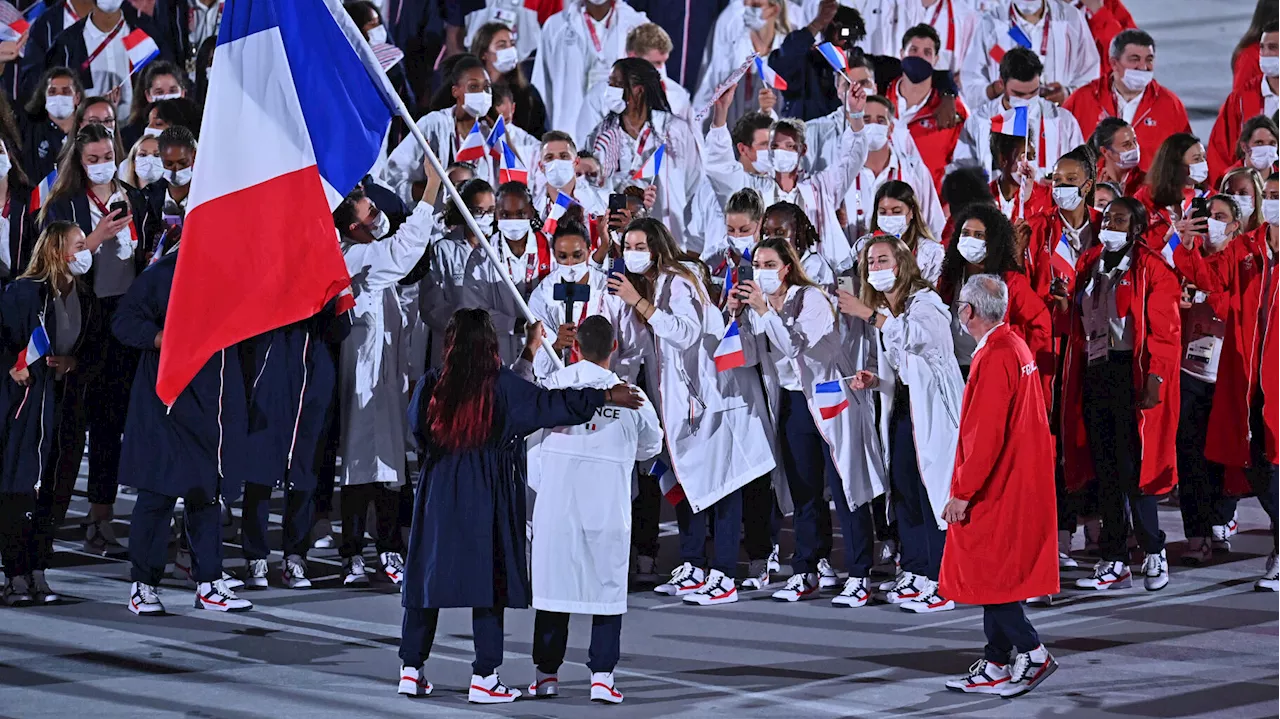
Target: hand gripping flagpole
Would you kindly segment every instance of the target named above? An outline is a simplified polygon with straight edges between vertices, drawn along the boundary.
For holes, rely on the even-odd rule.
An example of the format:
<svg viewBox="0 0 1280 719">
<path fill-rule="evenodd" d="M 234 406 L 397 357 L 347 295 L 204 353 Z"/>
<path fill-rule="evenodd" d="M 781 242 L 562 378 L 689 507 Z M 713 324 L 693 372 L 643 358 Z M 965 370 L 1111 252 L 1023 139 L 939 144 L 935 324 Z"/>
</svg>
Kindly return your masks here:
<svg viewBox="0 0 1280 719">
<path fill-rule="evenodd" d="M 497 252 L 489 242 L 456 188 L 449 179 L 444 167 L 403 101 L 392 88 L 372 49 L 346 13 L 338 0 L 326 0 L 332 13 L 369 72 L 383 91 L 384 98 L 405 122 L 410 132 L 424 151 L 426 157 L 439 178 L 443 187 L 464 219 L 473 236 L 479 238 L 479 246 L 483 248 L 516 303 L 517 307 L 529 326 L 538 321 L 505 269 Z M 552 340 L 544 331 L 542 343 L 551 360 L 559 369 L 564 366 L 556 352 Z"/>
</svg>

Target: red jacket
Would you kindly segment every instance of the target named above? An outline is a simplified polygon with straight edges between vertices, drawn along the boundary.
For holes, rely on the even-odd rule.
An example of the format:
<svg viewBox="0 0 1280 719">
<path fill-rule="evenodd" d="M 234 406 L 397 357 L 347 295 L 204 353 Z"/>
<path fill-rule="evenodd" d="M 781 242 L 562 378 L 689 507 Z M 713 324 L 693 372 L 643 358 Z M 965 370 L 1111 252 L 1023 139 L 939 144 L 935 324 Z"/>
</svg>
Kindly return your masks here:
<svg viewBox="0 0 1280 719">
<path fill-rule="evenodd" d="M 954 127 L 947 129 L 938 128 L 935 113 L 942 98 L 937 88 L 933 88 L 927 101 L 907 125 L 920 154 L 922 160 L 932 174 L 935 184 L 935 190 L 940 191 L 942 182 L 947 165 L 951 162 L 954 151 L 969 113 L 957 96 L 955 101 L 956 111 L 959 121 Z M 896 109 L 898 99 L 897 88 L 900 80 L 890 84 L 886 96 Z"/>
<path fill-rule="evenodd" d="M 1056 300 L 1050 296 L 1050 291 L 1053 280 L 1059 278 L 1066 280 L 1069 294 L 1074 292 L 1074 274 L 1064 274 L 1055 270 L 1052 259 L 1064 231 L 1065 223 L 1056 205 L 1027 219 L 1033 233 L 1028 244 L 1027 272 L 1032 288 L 1052 310 L 1058 306 Z M 1095 239 L 1098 235 L 1102 219 L 1100 212 L 1091 207 L 1087 209 L 1088 222 L 1091 228 L 1091 234 Z"/>
<path fill-rule="evenodd" d="M 1219 180 L 1237 159 L 1237 147 L 1243 123 L 1264 112 L 1264 105 L 1261 92 L 1261 85 L 1264 79 L 1260 72 L 1257 77 L 1243 85 L 1234 88 L 1222 106 L 1216 122 L 1211 132 L 1206 151 L 1210 172 L 1210 181 L 1212 186 L 1216 186 Z"/>
<path fill-rule="evenodd" d="M 1101 69 L 1100 77 L 1107 78 L 1110 74 L 1110 67 L 1109 63 L 1111 43 L 1116 35 L 1123 30 L 1137 27 L 1132 16 L 1119 0 L 1104 0 L 1103 5 L 1097 12 L 1090 11 L 1077 1 L 1076 6 L 1085 14 L 1091 34 L 1095 41 L 1100 59 Z"/>
<path fill-rule="evenodd" d="M 1035 181 L 1029 198 L 1020 205 L 1015 201 L 1012 216 L 1008 218 L 1015 226 L 1019 220 L 1034 216 L 1055 207 L 1051 186 Z M 989 183 L 989 188 L 996 201 L 996 206 L 1001 208 L 1001 202 L 1003 197 L 998 180 L 994 180 Z"/>
<path fill-rule="evenodd" d="M 1247 468 L 1250 462 L 1249 427 L 1250 400 L 1261 382 L 1266 400 L 1275 400 L 1277 366 L 1274 361 L 1269 365 L 1262 361 L 1267 352 L 1275 353 L 1276 331 L 1276 263 L 1271 266 L 1272 280 L 1268 297 L 1262 296 L 1267 260 L 1266 234 L 1270 227 L 1266 223 L 1252 233 L 1238 237 L 1220 252 L 1206 258 L 1186 243 L 1173 252 L 1175 266 L 1193 285 L 1208 293 L 1226 292 L 1230 297 L 1213 406 L 1210 414 L 1205 449 L 1206 459 L 1227 466 L 1227 491 L 1233 494 L 1249 493 L 1249 487 L 1242 472 L 1229 470 Z M 1275 462 L 1276 412 L 1265 413 L 1270 461 Z M 1271 309 L 1267 337 L 1260 336 L 1260 310 L 1264 304 Z"/>
<path fill-rule="evenodd" d="M 1181 132 L 1192 132 L 1185 106 L 1176 94 L 1153 80 L 1146 89 L 1141 99 L 1132 124 L 1141 152 L 1139 169 L 1146 171 L 1160 146 L 1169 136 Z M 1120 116 L 1110 74 L 1075 90 L 1062 106 L 1076 118 L 1084 138 L 1090 137 L 1102 119 Z"/>
<path fill-rule="evenodd" d="M 1260 53 L 1260 42 L 1255 42 L 1242 49 L 1233 64 L 1233 88 L 1242 87 L 1263 76 L 1259 63 Z"/>
<path fill-rule="evenodd" d="M 1008 304 L 1004 321 L 1028 346 L 1045 382 L 1046 391 L 1050 388 L 1055 366 L 1052 318 L 1042 299 L 1036 294 L 1025 274 L 1015 271 L 1008 271 L 1000 275 L 1008 287 Z M 940 296 L 949 306 L 960 289 L 943 281 L 938 288 Z"/>
<path fill-rule="evenodd" d="M 969 502 L 967 519 L 949 526 L 940 572 L 941 594 L 963 604 L 1002 604 L 1059 592 L 1059 573 L 1054 539 L 1057 525 L 1054 477 L 1054 445 L 1048 426 L 1046 406 L 1030 349 L 1006 324 L 992 330 L 973 359 L 962 405 L 951 496 Z"/>
<path fill-rule="evenodd" d="M 1132 265 L 1116 291 L 1117 311 L 1127 314 L 1133 328 L 1134 340 L 1133 388 L 1141 448 L 1140 488 L 1145 495 L 1164 495 L 1177 484 L 1176 437 L 1180 411 L 1181 331 L 1179 304 L 1181 294 L 1179 280 L 1160 255 L 1138 242 L 1132 250 Z M 1102 254 L 1102 247 L 1098 244 L 1084 253 L 1077 264 L 1076 290 L 1067 321 L 1068 340 L 1064 360 L 1061 423 L 1066 485 L 1069 491 L 1078 491 L 1096 476 L 1087 438 L 1082 403 L 1083 371 L 1086 363 L 1085 338 L 1080 308 L 1083 289 Z M 1144 391 L 1148 373 L 1158 374 L 1163 380 L 1159 405 L 1149 410 L 1137 410 L 1137 400 Z"/>
</svg>

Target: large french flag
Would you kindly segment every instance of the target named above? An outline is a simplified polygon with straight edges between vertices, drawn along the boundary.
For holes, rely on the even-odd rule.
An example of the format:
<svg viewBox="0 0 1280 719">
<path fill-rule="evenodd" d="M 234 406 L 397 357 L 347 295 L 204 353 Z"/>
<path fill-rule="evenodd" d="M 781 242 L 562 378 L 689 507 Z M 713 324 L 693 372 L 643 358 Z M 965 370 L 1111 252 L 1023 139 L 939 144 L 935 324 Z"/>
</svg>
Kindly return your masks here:
<svg viewBox="0 0 1280 719">
<path fill-rule="evenodd" d="M 392 115 L 392 90 L 366 42 L 338 0 L 226 0 L 221 21 L 202 126 L 200 162 L 196 163 L 178 264 L 170 298 L 157 385 L 159 399 L 170 405 L 212 354 L 245 339 L 313 316 L 342 293 L 349 298 L 350 280 L 336 237 L 331 211 L 373 166 Z"/>
<path fill-rule="evenodd" d="M 989 55 L 993 61 L 999 64 L 1007 52 L 1017 47 L 1031 49 L 1032 45 L 1030 38 L 1018 26 L 1011 24 L 1007 31 L 997 35 L 997 43 L 989 50 Z"/>
</svg>

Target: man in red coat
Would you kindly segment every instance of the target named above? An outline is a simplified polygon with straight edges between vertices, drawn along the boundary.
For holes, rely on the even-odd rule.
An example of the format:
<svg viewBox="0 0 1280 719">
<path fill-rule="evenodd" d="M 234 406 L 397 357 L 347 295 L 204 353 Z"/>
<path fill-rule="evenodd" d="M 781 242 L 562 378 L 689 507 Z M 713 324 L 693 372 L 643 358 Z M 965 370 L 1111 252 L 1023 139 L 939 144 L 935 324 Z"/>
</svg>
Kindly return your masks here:
<svg viewBox="0 0 1280 719">
<path fill-rule="evenodd" d="M 940 190 L 946 168 L 951 161 L 969 112 L 957 98 L 955 105 L 956 122 L 943 127 L 938 119 L 939 107 L 943 101 L 942 93 L 933 84 L 932 68 L 939 50 L 940 40 L 935 29 L 926 25 L 918 25 L 908 30 L 903 37 L 904 74 L 887 87 L 886 97 L 896 106 L 898 121 L 906 124 L 918 149 L 922 160 L 932 175 L 936 190 Z"/>
<path fill-rule="evenodd" d="M 1252 117 L 1262 114 L 1271 115 L 1277 111 L 1277 96 L 1280 91 L 1280 68 L 1276 68 L 1274 59 L 1280 51 L 1280 25 L 1274 22 L 1264 29 L 1260 43 L 1261 58 L 1271 58 L 1268 71 L 1278 70 L 1277 74 L 1260 74 L 1243 84 L 1235 86 L 1222 106 L 1210 136 L 1206 150 L 1211 182 L 1215 183 L 1237 161 L 1237 146 L 1243 124 Z"/>
<path fill-rule="evenodd" d="M 1008 286 L 997 276 L 983 274 L 971 277 L 960 291 L 958 317 L 965 332 L 978 339 L 962 403 L 956 461 L 949 500 L 941 517 L 949 524 L 939 579 L 943 595 L 958 602 L 983 605 L 987 641 L 983 659 L 973 665 L 967 675 L 946 682 L 948 689 L 1016 697 L 1032 690 L 1058 667 L 1023 612 L 1022 600 L 1056 593 L 1060 589 L 1056 546 L 1056 491 L 1054 483 L 1054 449 L 1035 359 L 1025 342 L 1003 322 L 1008 306 Z"/>
<path fill-rule="evenodd" d="M 1130 29 L 1117 34 L 1108 53 L 1111 59 L 1110 73 L 1076 90 L 1063 105 L 1076 119 L 1085 138 L 1090 137 L 1101 120 L 1110 117 L 1121 117 L 1132 127 L 1141 150 L 1139 168 L 1145 173 L 1161 144 L 1171 135 L 1181 132 L 1192 132 L 1184 105 L 1174 93 L 1154 80 L 1155 44 L 1151 36 L 1142 30 Z"/>
</svg>

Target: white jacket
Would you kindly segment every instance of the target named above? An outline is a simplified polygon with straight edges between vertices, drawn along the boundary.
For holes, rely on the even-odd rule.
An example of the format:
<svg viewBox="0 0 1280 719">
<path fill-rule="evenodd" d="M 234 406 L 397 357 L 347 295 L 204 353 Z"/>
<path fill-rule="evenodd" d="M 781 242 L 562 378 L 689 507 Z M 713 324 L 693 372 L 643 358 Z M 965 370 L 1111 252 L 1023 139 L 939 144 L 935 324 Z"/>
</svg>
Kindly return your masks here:
<svg viewBox="0 0 1280 719">
<path fill-rule="evenodd" d="M 516 44 L 519 60 L 523 61 L 537 49 L 541 35 L 541 28 L 536 10 L 527 8 L 522 0 L 488 0 L 486 7 L 467 14 L 465 18 L 466 35 L 464 41 L 464 46 L 469 49 L 479 28 L 486 24 L 496 22 L 502 23 L 512 30 Z"/>
<path fill-rule="evenodd" d="M 702 77 L 693 100 L 694 112 L 710 104 L 714 90 L 749 58 L 756 54 L 749 32 L 743 23 L 741 3 L 738 3 L 738 22 L 736 31 L 723 48 L 708 56 L 708 63 L 703 65 Z M 734 99 L 728 110 L 727 126 L 731 127 L 746 113 L 759 110 L 758 92 L 764 84 L 753 64 L 734 90 Z M 771 50 L 779 49 L 785 37 L 785 33 L 776 31 Z M 781 91 L 774 89 L 779 101 L 776 107 L 781 108 L 782 102 Z M 730 11 L 731 6 L 722 12 L 722 17 Z M 763 61 L 769 62 L 766 54 Z"/>
<path fill-rule="evenodd" d="M 768 338 L 767 360 L 761 363 L 770 396 L 776 406 L 782 390 L 779 382 L 778 367 L 785 364 L 799 381 L 815 425 L 825 442 L 842 482 L 846 503 L 855 510 L 885 492 L 884 461 L 875 427 L 875 406 L 871 392 L 851 390 L 846 380 L 839 382 L 850 407 L 825 421 L 814 398 L 815 388 L 820 383 L 851 377 L 856 368 L 843 346 L 836 312 L 828 295 L 817 288 L 793 286 L 788 290 L 781 313 L 770 307 L 763 316 L 749 308 L 742 314 L 753 333 Z"/>
<path fill-rule="evenodd" d="M 343 458 L 340 480 L 342 486 L 380 482 L 396 488 L 405 482 L 406 422 L 409 386 L 411 335 L 403 324 L 397 283 L 416 266 L 431 238 L 443 232 L 429 205 L 420 202 L 406 221 L 392 237 L 366 244 L 344 243 L 343 250 L 356 301 L 351 331 L 341 344 L 339 370 L 339 407 L 343 429 L 340 453 Z"/>
<path fill-rule="evenodd" d="M 425 181 L 424 169 L 425 153 L 414 136 L 409 134 L 388 156 L 384 180 L 389 187 L 397 192 L 406 204 L 413 204 L 412 187 L 414 183 Z M 446 167 L 453 162 L 460 145 L 457 138 L 454 111 L 454 106 L 428 113 L 418 120 L 417 125 L 426 138 L 432 150 Z M 491 157 L 487 153 L 475 163 L 476 177 L 491 178 L 495 170 Z M 519 129 L 508 126 L 509 130 Z"/>
<path fill-rule="evenodd" d="M 1041 77 L 1043 84 L 1060 83 L 1068 94 L 1100 77 L 1101 67 L 1096 44 L 1084 14 L 1071 3 L 1054 0 L 1046 0 L 1047 14 L 1033 31 L 1021 26 L 1031 42 L 1031 49 L 1039 54 L 1044 41 L 1043 22 L 1049 22 L 1047 53 L 1039 55 L 1045 69 Z M 983 16 L 961 67 L 960 81 L 963 100 L 969 108 L 975 108 L 987 102 L 986 88 L 999 78 L 999 65 L 989 54 L 1003 37 L 1007 48 L 1012 46 L 1007 34 L 1012 25 L 1010 18 L 1011 0 L 1005 1 Z"/>
<path fill-rule="evenodd" d="M 878 389 L 882 395 L 880 421 L 881 443 L 886 449 L 886 458 L 891 458 L 889 436 L 895 384 L 899 378 L 910 388 L 910 410 L 918 465 L 935 519 L 940 529 L 946 530 L 941 514 L 949 497 L 959 432 L 959 414 L 965 385 L 954 355 L 949 309 L 935 292 L 926 289 L 918 291 L 907 299 L 905 311 L 900 315 L 886 320 L 868 358 L 868 369 L 879 376 Z"/>
<path fill-rule="evenodd" d="M 571 131 L 575 128 L 587 90 L 596 82 L 606 80 L 614 62 L 624 57 L 626 36 L 635 27 L 650 22 L 645 14 L 635 10 L 623 0 L 617 0 L 608 23 L 610 28 L 603 38 L 596 34 L 601 43 L 601 52 L 597 55 L 585 18 L 583 3 L 579 0 L 568 0 L 563 10 L 550 17 L 543 26 L 531 79 L 544 101 L 548 115 L 547 127 Z"/>
<path fill-rule="evenodd" d="M 602 407 L 588 423 L 542 431 L 529 438 L 529 485 L 538 493 L 533 512 L 531 551 L 532 604 L 535 609 L 565 613 L 612 615 L 626 613 L 631 531 L 631 486 L 634 465 L 657 455 L 662 447 L 663 434 L 653 404 L 647 401 L 638 411 L 610 406 Z M 621 383 L 616 374 L 584 360 L 554 373 L 541 384 L 548 389 L 589 388 L 606 389 Z"/>
<path fill-rule="evenodd" d="M 593 85 L 587 92 L 577 119 L 570 129 L 576 143 L 583 147 L 589 135 L 597 127 L 607 114 L 603 106 L 605 90 L 608 86 L 607 80 Z M 691 101 L 687 89 L 663 74 L 663 86 L 673 115 L 683 118 L 689 118 Z"/>
<path fill-rule="evenodd" d="M 1035 148 L 1037 177 L 1041 178 L 1051 176 L 1057 159 L 1085 142 L 1078 123 L 1072 114 L 1042 98 L 1036 98 L 1028 108 L 1028 145 Z M 952 162 L 947 171 L 962 167 L 977 167 L 994 174 L 990 149 L 990 132 L 991 118 L 1005 110 L 1002 96 L 974 108 L 964 125 L 953 154 Z M 1039 152 L 1042 126 L 1044 153 Z"/>
<path fill-rule="evenodd" d="M 556 275 L 549 276 L 535 288 L 529 299 L 529 305 L 532 312 L 542 322 L 548 337 L 554 339 L 560 325 L 570 320 L 577 326 L 587 317 L 599 315 L 606 317 L 615 328 L 615 334 L 626 318 L 628 308 L 624 302 L 608 291 L 606 274 L 584 262 L 587 275 L 587 284 L 590 288 L 590 298 L 585 304 L 579 303 L 574 306 L 574 317 L 567 321 L 565 317 L 566 306 L 563 301 L 554 299 L 555 287 L 558 283 Z M 541 379 L 560 369 L 543 346 L 534 358 L 534 376 Z M 618 337 L 620 347 L 614 355 L 615 365 L 624 364 L 635 350 L 622 344 L 622 338 Z"/>
</svg>

